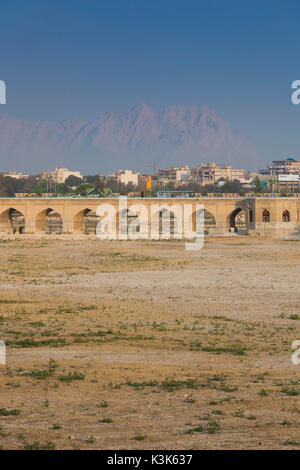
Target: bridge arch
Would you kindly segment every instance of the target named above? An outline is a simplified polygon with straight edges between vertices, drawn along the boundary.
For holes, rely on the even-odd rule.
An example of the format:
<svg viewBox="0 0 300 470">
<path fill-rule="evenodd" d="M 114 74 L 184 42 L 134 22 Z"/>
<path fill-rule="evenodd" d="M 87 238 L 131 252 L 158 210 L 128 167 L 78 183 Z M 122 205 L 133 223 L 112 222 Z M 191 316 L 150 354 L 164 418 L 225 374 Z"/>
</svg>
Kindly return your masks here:
<svg viewBox="0 0 300 470">
<path fill-rule="evenodd" d="M 139 215 L 136 210 L 135 211 L 133 206 L 132 208 L 125 208 L 120 210 L 117 214 L 117 226 L 119 229 L 119 233 L 125 237 L 129 236 L 129 238 L 134 238 L 134 234 L 138 234 L 141 230 L 141 226 L 140 219 Z"/>
<path fill-rule="evenodd" d="M 3 211 L 0 215 L 0 230 L 3 232 L 9 232 L 14 234 L 17 233 L 24 233 L 25 229 L 25 217 L 23 213 L 13 207 L 11 207 Z"/>
<path fill-rule="evenodd" d="M 183 209 L 181 205 L 175 203 L 173 204 L 169 204 L 164 202 L 159 204 L 153 204 L 151 208 L 151 239 L 178 239 L 182 238 L 182 231 Z"/>
<path fill-rule="evenodd" d="M 216 226 L 216 218 L 214 214 L 210 211 L 206 209 L 204 209 L 204 234 L 207 235 L 207 234 L 215 232 Z M 192 228 L 194 233 L 196 230 L 196 223 L 199 216 L 200 218 L 201 210 L 193 211 Z"/>
<path fill-rule="evenodd" d="M 83 233 L 89 235 L 90 233 L 95 234 L 97 233 L 97 226 L 103 217 L 97 215 L 97 210 L 90 209 L 86 209 L 84 212 L 83 221 Z"/>
<path fill-rule="evenodd" d="M 163 208 L 159 211 L 159 234 L 162 238 L 167 237 L 168 239 L 168 233 L 170 237 L 170 238 L 174 238 L 174 234 L 179 232 L 178 231 L 178 221 L 176 215 L 173 210 L 172 210 L 169 207 Z"/>
<path fill-rule="evenodd" d="M 57 211 L 50 207 L 45 209 L 38 213 L 36 217 L 36 231 L 40 233 L 53 234 L 51 233 L 61 234 L 63 227 L 63 222 L 61 214 Z"/>
<path fill-rule="evenodd" d="M 174 204 L 169 205 L 165 204 L 159 207 L 159 210 L 156 216 L 158 219 L 158 228 L 159 238 L 164 239 L 177 239 L 182 237 L 182 222 L 183 214 L 182 207 L 178 205 Z"/>
<path fill-rule="evenodd" d="M 235 232 L 239 229 L 243 229 L 246 228 L 246 212 L 243 208 L 239 207 L 234 210 L 228 215 L 227 224 L 232 230 L 233 228 Z"/>
<path fill-rule="evenodd" d="M 85 230 L 87 229 L 89 214 L 93 213 L 92 212 L 92 209 L 88 208 L 86 208 L 81 210 L 74 216 L 73 223 L 73 229 L 75 233 L 89 233 Z"/>
</svg>

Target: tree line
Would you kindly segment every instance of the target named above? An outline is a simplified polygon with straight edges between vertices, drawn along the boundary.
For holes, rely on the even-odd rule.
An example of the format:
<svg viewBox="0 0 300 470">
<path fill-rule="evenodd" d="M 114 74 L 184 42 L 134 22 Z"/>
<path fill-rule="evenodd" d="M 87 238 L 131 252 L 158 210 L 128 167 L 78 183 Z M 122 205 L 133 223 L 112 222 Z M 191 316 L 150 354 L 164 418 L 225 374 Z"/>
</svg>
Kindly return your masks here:
<svg viewBox="0 0 300 470">
<path fill-rule="evenodd" d="M 255 178 L 252 188 L 244 189 L 239 180 L 230 181 L 228 180 L 223 181 L 223 185 L 212 184 L 204 185 L 194 182 L 187 184 L 181 185 L 170 183 L 166 184 L 163 188 L 154 182 L 152 191 L 146 191 L 143 186 L 136 187 L 131 184 L 125 185 L 113 180 L 99 179 L 99 175 L 90 175 L 86 176 L 82 179 L 71 175 L 66 179 L 65 183 L 57 183 L 53 180 L 49 184 L 46 179 L 42 179 L 38 176 L 30 176 L 26 178 L 17 179 L 0 174 L 0 197 L 14 197 L 16 193 L 23 193 L 41 195 L 41 194 L 52 193 L 65 196 L 70 195 L 75 195 L 86 196 L 90 190 L 95 188 L 97 194 L 101 196 L 107 196 L 114 193 L 125 195 L 132 192 L 137 192 L 146 196 L 155 196 L 158 189 L 190 191 L 204 195 L 211 193 L 233 193 L 243 195 L 247 192 L 260 193 L 271 192 L 270 184 L 266 188 L 259 178 Z M 289 192 L 283 188 L 280 192 L 285 195 Z"/>
</svg>

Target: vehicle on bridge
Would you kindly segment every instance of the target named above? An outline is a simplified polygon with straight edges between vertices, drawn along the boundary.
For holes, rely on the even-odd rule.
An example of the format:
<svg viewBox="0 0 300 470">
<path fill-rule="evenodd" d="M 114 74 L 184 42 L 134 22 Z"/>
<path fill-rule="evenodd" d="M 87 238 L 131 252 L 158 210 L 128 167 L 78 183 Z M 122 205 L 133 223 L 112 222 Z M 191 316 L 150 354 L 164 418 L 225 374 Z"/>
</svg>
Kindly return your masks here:
<svg viewBox="0 0 300 470">
<path fill-rule="evenodd" d="M 180 197 L 184 198 L 195 197 L 195 192 L 193 191 L 186 191 L 166 190 L 162 190 L 157 192 L 157 197 L 160 198 L 175 198 Z"/>
</svg>

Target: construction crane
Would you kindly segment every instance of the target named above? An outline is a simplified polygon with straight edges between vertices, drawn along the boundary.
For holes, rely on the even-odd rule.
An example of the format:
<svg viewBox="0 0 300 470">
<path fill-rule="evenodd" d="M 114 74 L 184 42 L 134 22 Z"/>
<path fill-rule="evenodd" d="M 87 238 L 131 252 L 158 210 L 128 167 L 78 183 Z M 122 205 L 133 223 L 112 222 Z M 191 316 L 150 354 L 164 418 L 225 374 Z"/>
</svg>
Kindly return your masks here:
<svg viewBox="0 0 300 470">
<path fill-rule="evenodd" d="M 154 162 L 153 166 L 152 164 L 146 164 L 143 166 L 148 167 L 152 167 L 153 169 L 153 175 L 156 175 L 157 173 L 157 166 Z"/>
</svg>

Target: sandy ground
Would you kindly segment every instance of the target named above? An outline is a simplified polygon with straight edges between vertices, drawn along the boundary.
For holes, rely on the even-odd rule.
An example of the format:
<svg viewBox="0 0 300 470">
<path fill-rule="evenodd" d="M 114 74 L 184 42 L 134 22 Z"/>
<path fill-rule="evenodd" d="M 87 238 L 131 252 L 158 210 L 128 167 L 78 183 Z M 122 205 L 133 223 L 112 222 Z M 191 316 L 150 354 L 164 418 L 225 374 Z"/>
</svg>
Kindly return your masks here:
<svg viewBox="0 0 300 470">
<path fill-rule="evenodd" d="M 224 238 L 207 238 L 203 250 L 194 252 L 186 251 L 183 242 L 168 241 L 152 242 L 123 242 L 101 241 L 93 238 L 47 237 L 40 238 L 0 238 L 0 340 L 6 341 L 7 365 L 0 365 L 0 443 L 3 449 L 41 448 L 72 449 L 294 449 L 300 447 L 300 367 L 291 362 L 291 343 L 300 338 L 300 242 L 232 237 Z"/>
</svg>

